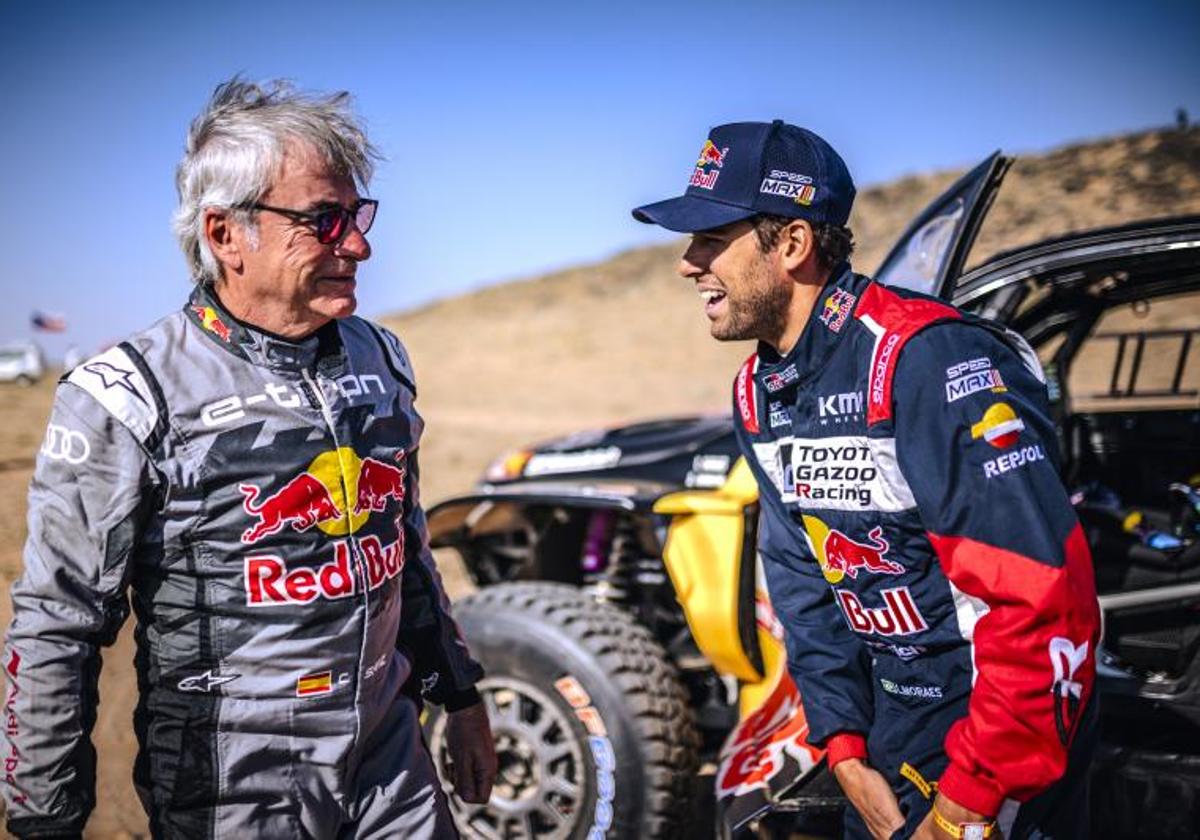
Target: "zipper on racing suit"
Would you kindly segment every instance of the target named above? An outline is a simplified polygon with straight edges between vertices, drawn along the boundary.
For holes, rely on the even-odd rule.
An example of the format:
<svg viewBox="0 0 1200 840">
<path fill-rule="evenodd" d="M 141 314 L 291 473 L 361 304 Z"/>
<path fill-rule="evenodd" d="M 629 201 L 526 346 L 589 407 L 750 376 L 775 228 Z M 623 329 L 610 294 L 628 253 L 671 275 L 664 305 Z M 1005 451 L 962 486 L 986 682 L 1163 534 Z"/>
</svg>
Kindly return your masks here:
<svg viewBox="0 0 1200 840">
<path fill-rule="evenodd" d="M 354 695 L 353 708 L 355 719 L 355 729 L 346 759 L 347 764 L 351 755 L 357 747 L 361 736 L 360 692 L 361 688 L 360 672 L 366 655 L 370 616 L 370 589 L 365 568 L 350 526 L 350 494 L 346 468 L 332 412 L 321 385 L 306 368 L 301 368 L 302 382 L 315 398 L 330 432 L 338 459 L 343 498 L 346 508 L 343 513 L 347 523 L 347 547 L 352 558 L 358 584 L 362 593 L 363 618 L 359 654 L 354 670 Z M 344 776 L 347 768 L 343 766 L 342 771 Z M 343 797 L 348 795 L 343 791 Z"/>
</svg>

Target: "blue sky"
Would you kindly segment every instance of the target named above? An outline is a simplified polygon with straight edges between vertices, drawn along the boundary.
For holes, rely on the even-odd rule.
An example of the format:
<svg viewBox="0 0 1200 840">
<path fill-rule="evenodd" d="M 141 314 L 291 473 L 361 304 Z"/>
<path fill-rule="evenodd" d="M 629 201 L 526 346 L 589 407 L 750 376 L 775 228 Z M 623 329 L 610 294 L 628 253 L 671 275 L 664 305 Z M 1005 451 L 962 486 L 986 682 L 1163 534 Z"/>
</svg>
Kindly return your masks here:
<svg viewBox="0 0 1200 840">
<path fill-rule="evenodd" d="M 360 313 L 376 316 L 468 289 L 607 256 L 629 247 L 668 240 L 671 235 L 631 220 L 630 207 L 680 192 L 709 126 L 734 120 L 783 118 L 818 131 L 840 149 L 861 187 L 909 172 L 968 165 L 998 146 L 1017 153 L 1170 123 L 1180 105 L 1200 120 L 1200 4 L 1189 2 L 765 2 L 604 2 L 349 2 L 341 3 L 5 3 L 0 6 L 0 64 L 4 117 L 0 140 L 2 280 L 7 305 L 0 310 L 0 342 L 28 337 L 31 309 L 64 314 L 72 327 L 66 335 L 39 338 L 54 357 L 71 341 L 89 350 L 101 341 L 119 338 L 180 305 L 188 290 L 185 265 L 169 230 L 174 173 L 187 125 L 217 84 L 237 72 L 255 80 L 285 76 L 310 89 L 349 89 L 386 159 L 370 191 L 382 204 L 371 238 L 375 256 L 360 271 Z"/>
</svg>

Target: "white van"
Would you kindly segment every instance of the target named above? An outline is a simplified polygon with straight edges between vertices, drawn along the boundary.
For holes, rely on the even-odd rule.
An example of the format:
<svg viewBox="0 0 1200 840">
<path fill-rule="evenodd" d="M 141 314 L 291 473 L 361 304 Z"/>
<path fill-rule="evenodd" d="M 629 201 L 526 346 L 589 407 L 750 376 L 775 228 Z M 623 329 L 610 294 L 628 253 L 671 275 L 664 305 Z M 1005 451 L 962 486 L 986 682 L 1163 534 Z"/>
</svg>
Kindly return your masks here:
<svg viewBox="0 0 1200 840">
<path fill-rule="evenodd" d="M 0 382 L 13 382 L 22 386 L 30 386 L 42 377 L 45 371 L 43 356 L 40 348 L 32 342 L 25 342 L 0 346 Z"/>
</svg>

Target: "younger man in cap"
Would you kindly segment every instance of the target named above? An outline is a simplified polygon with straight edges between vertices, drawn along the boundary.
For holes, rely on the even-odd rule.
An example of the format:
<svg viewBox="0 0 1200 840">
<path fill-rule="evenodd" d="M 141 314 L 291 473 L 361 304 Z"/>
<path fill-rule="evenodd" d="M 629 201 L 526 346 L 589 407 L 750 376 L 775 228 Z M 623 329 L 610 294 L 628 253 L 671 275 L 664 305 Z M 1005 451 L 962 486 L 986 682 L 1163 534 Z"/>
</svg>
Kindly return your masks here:
<svg viewBox="0 0 1200 840">
<path fill-rule="evenodd" d="M 735 427 L 740 446 L 758 480 L 762 502 L 759 546 L 774 607 L 786 628 L 790 671 L 799 686 L 811 732 L 851 803 L 845 819 L 847 837 L 996 837 L 1086 837 L 1086 767 L 1094 737 L 1094 678 L 1099 616 L 1089 549 L 1057 473 L 1057 453 L 1042 373 L 1036 357 L 1022 338 L 931 298 L 883 286 L 851 271 L 852 234 L 846 227 L 856 189 L 843 160 L 824 140 L 808 130 L 779 122 L 728 124 L 714 128 L 699 154 L 685 195 L 635 209 L 636 219 L 693 235 L 678 270 L 697 285 L 715 339 L 759 342 L 734 382 Z"/>
</svg>

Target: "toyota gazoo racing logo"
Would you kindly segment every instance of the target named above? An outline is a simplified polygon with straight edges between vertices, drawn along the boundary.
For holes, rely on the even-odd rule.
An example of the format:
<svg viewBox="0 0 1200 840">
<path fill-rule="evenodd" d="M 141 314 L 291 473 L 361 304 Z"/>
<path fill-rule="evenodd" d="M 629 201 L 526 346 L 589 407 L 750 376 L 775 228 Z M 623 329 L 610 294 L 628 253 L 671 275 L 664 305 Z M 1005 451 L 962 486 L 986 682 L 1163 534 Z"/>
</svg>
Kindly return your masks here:
<svg viewBox="0 0 1200 840">
<path fill-rule="evenodd" d="M 876 574 L 899 575 L 905 571 L 905 567 L 885 557 L 890 547 L 888 541 L 882 537 L 882 528 L 877 526 L 870 530 L 865 541 L 861 542 L 826 524 L 815 516 L 803 515 L 803 521 L 810 546 L 819 563 L 824 577 L 831 584 L 840 583 L 846 576 L 856 580 L 860 571 Z"/>
<path fill-rule="evenodd" d="M 239 484 L 244 512 L 255 520 L 241 535 L 242 544 L 252 545 L 289 527 L 297 533 L 315 528 L 332 537 L 350 537 L 367 523 L 372 514 L 384 512 L 392 500 L 402 505 L 405 495 L 405 453 L 399 452 L 394 465 L 372 458 L 360 458 L 349 446 L 319 454 L 303 473 L 287 481 L 278 491 L 262 499 L 262 487 L 247 483 Z M 321 567 L 288 569 L 284 559 L 271 555 L 253 555 L 245 558 L 245 582 L 248 606 L 307 603 L 318 598 L 333 599 L 354 596 L 357 586 L 350 556 L 356 548 L 369 589 L 374 589 L 401 572 L 403 561 L 403 528 L 397 511 L 397 540 L 385 545 L 374 534 L 358 539 L 334 541 L 332 559 Z"/>
</svg>

